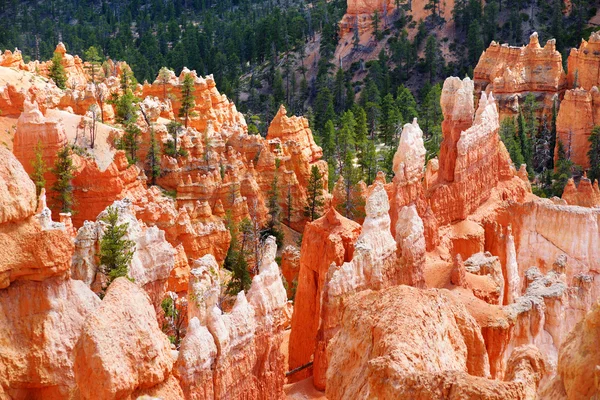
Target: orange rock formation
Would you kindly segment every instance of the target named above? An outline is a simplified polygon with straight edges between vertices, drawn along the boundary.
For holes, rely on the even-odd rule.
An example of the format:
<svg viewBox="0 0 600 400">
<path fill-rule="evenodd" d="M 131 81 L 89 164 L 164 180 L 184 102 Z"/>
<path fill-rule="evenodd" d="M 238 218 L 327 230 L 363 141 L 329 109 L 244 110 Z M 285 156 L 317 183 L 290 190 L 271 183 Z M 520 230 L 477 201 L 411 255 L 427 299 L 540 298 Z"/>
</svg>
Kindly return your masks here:
<svg viewBox="0 0 600 400">
<path fill-rule="evenodd" d="M 478 94 L 482 91 L 493 92 L 498 102 L 500 116 L 514 116 L 518 111 L 518 106 L 527 93 L 534 93 L 537 101 L 542 106 L 538 112 L 550 115 L 555 100 L 567 86 L 567 78 L 562 66 L 562 55 L 557 51 L 554 39 L 549 40 L 544 47 L 540 46 L 537 33 L 532 33 L 528 46 L 518 47 L 511 47 L 492 42 L 490 46 L 482 55 L 474 71 L 475 89 Z"/>
</svg>

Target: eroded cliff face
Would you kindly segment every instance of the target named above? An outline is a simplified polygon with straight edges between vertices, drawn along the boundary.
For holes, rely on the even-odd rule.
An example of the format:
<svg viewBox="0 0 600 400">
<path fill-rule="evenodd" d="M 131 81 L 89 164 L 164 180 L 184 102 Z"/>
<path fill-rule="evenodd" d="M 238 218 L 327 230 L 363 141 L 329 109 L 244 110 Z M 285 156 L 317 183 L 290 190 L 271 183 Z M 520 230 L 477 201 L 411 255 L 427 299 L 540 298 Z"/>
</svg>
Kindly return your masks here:
<svg viewBox="0 0 600 400">
<path fill-rule="evenodd" d="M 282 354 L 279 350 L 283 337 L 283 328 L 285 324 L 285 308 L 287 297 L 275 258 L 276 248 L 275 239 L 271 236 L 266 242 L 259 273 L 254 278 L 248 293 L 240 292 L 232 309 L 225 313 L 219 308 L 220 284 L 217 264 L 212 256 L 205 256 L 191 272 L 195 278 L 188 292 L 188 303 L 195 303 L 189 314 L 190 321 L 187 334 L 182 343 L 176 365 L 176 372 L 186 399 L 222 398 L 284 399 L 283 387 L 285 368 Z"/>
<path fill-rule="evenodd" d="M 541 106 L 538 112 L 542 114 L 550 115 L 554 103 L 567 87 L 567 77 L 562 66 L 562 56 L 556 49 L 556 44 L 554 39 L 549 40 L 543 48 L 539 45 L 538 33 L 532 33 L 529 44 L 522 47 L 511 47 L 506 44 L 491 43 L 490 47 L 483 53 L 474 71 L 475 90 L 478 95 L 484 91 L 488 93 L 493 92 L 498 102 L 500 117 L 517 115 L 519 105 L 528 93 L 533 93 Z"/>
</svg>

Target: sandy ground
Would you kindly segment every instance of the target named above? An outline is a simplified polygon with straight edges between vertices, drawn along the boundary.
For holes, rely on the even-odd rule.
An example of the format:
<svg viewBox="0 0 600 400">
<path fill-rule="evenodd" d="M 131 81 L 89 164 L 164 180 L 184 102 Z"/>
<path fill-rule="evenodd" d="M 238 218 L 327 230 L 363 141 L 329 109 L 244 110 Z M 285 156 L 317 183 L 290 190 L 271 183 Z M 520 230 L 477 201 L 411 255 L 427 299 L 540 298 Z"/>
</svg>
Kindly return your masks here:
<svg viewBox="0 0 600 400">
<path fill-rule="evenodd" d="M 12 84 L 19 90 L 23 89 L 28 90 L 31 86 L 35 85 L 40 87 L 46 84 L 46 79 L 39 76 L 26 71 L 22 71 L 10 68 L 4 67 L 0 67 L 0 87 L 8 83 Z"/>
<path fill-rule="evenodd" d="M 319 391 L 315 389 L 312 382 L 313 378 L 311 377 L 306 379 L 292 384 L 284 385 L 284 391 L 286 395 L 286 399 L 291 400 L 306 400 L 311 399 L 322 400 L 326 400 L 324 392 Z"/>
</svg>

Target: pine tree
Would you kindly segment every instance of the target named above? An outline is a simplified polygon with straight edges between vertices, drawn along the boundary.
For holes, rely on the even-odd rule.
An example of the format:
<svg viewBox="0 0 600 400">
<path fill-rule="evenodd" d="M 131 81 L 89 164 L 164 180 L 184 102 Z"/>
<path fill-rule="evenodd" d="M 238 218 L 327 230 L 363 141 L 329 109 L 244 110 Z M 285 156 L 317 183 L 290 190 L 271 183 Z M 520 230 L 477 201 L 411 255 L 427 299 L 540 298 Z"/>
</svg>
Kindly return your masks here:
<svg viewBox="0 0 600 400">
<path fill-rule="evenodd" d="M 554 175 L 554 180 L 552 184 L 552 189 L 553 195 L 559 197 L 561 196 L 568 181 L 572 174 L 573 163 L 567 156 L 563 143 L 559 140 L 557 144 L 557 156 L 556 169 Z"/>
<path fill-rule="evenodd" d="M 84 57 L 88 64 L 88 71 L 90 75 L 92 83 L 96 83 L 97 73 L 100 70 L 102 58 L 97 48 L 91 45 L 84 53 Z"/>
<path fill-rule="evenodd" d="M 277 69 L 276 71 L 273 80 L 272 90 L 275 103 L 280 105 L 285 103 L 286 96 L 281 73 Z"/>
<path fill-rule="evenodd" d="M 53 80 L 56 85 L 61 89 L 66 89 L 67 77 L 64 67 L 62 64 L 62 56 L 60 52 L 55 52 L 53 57 L 51 61 L 51 65 L 49 71 L 49 78 Z"/>
<path fill-rule="evenodd" d="M 148 165 L 148 169 L 151 182 L 151 185 L 156 185 L 156 180 L 161 174 L 161 167 L 160 163 L 161 157 L 160 150 L 160 146 L 156 137 L 153 125 L 150 129 L 150 140 L 149 147 L 146 159 Z"/>
<path fill-rule="evenodd" d="M 159 71 L 159 75 L 158 73 L 160 83 L 163 87 L 163 100 L 166 100 L 167 96 L 167 85 L 171 76 L 172 71 L 166 67 L 162 67 Z"/>
<path fill-rule="evenodd" d="M 132 123 L 127 123 L 125 126 L 125 131 L 121 139 L 118 147 L 126 152 L 127 158 L 130 165 L 137 163 L 138 160 L 137 155 L 137 151 L 139 148 L 139 138 L 141 134 L 141 130 L 136 124 Z"/>
<path fill-rule="evenodd" d="M 329 120 L 325 125 L 324 129 L 322 134 L 321 145 L 323 149 L 324 158 L 329 161 L 333 156 L 335 151 L 335 147 L 336 136 L 335 127 L 333 121 Z"/>
<path fill-rule="evenodd" d="M 392 95 L 389 94 L 384 97 L 382 104 L 382 113 L 381 134 L 385 145 L 389 147 L 393 147 L 396 138 L 398 126 L 401 126 L 402 118 L 397 109 Z"/>
<path fill-rule="evenodd" d="M 425 50 L 425 66 L 427 73 L 428 71 L 429 83 L 433 82 L 436 78 L 440 67 L 440 61 L 438 44 L 435 35 L 430 35 L 427 40 Z"/>
<path fill-rule="evenodd" d="M 287 224 L 289 226 L 291 226 L 291 218 L 293 209 L 293 205 L 292 186 L 288 185 L 287 189 L 286 204 Z"/>
<path fill-rule="evenodd" d="M 277 172 L 273 178 L 270 189 L 267 194 L 268 198 L 267 201 L 268 213 L 270 216 L 269 224 L 269 228 L 272 229 L 277 225 L 278 225 L 280 221 L 281 207 L 279 203 L 279 180 Z"/>
<path fill-rule="evenodd" d="M 182 97 L 181 100 L 181 104 L 178 115 L 180 118 L 184 118 L 184 125 L 186 129 L 188 126 L 188 120 L 192 111 L 195 106 L 195 103 L 193 93 L 195 90 L 193 77 L 189 72 L 184 78 L 182 85 L 181 92 Z"/>
<path fill-rule="evenodd" d="M 305 208 L 305 214 L 308 219 L 312 221 L 320 217 L 321 210 L 324 204 L 323 195 L 323 185 L 322 176 L 317 166 L 313 165 L 311 168 L 311 173 L 307 187 L 307 204 Z"/>
<path fill-rule="evenodd" d="M 379 27 L 380 19 L 378 10 L 375 10 L 372 17 L 372 24 L 373 32 L 375 36 L 379 41 L 380 38 L 380 34 Z"/>
<path fill-rule="evenodd" d="M 58 204 L 60 212 L 64 213 L 68 213 L 72 212 L 73 202 L 73 191 L 72 180 L 76 169 L 71 158 L 71 149 L 67 146 L 65 146 L 58 151 L 57 156 L 54 166 L 51 171 L 56 178 L 56 182 L 52 185 L 51 189 L 55 194 L 54 199 Z"/>
<path fill-rule="evenodd" d="M 40 139 L 35 148 L 35 157 L 32 161 L 32 165 L 33 171 L 31 175 L 31 178 L 35 184 L 36 188 L 36 196 L 39 197 L 41 190 L 45 187 L 46 181 L 44 175 L 47 170 L 47 167 L 43 158 L 43 145 Z"/>
<path fill-rule="evenodd" d="M 338 149 L 337 160 L 341 170 L 343 169 L 343 165 L 346 161 L 346 154 L 354 151 L 355 146 L 356 122 L 352 111 L 346 111 L 341 118 L 340 128 L 337 134 L 337 151 Z"/>
<path fill-rule="evenodd" d="M 183 155 L 182 149 L 178 148 L 178 137 L 181 126 L 180 122 L 174 121 L 170 121 L 166 126 L 168 134 L 172 137 L 172 141 L 170 138 L 165 149 L 165 154 L 178 159 L 178 156 Z"/>
<path fill-rule="evenodd" d="M 524 159 L 521 151 L 520 142 L 517 137 L 517 134 L 514 119 L 508 117 L 503 119 L 500 125 L 499 135 L 505 146 L 510 156 L 513 163 L 517 169 L 524 163 Z"/>
<path fill-rule="evenodd" d="M 227 286 L 227 293 L 231 295 L 237 295 L 240 291 L 249 289 L 252 281 L 248 269 L 248 264 L 246 260 L 246 253 L 244 244 L 240 244 L 239 237 L 239 232 L 246 232 L 248 226 L 252 223 L 246 219 L 242 221 L 236 226 L 232 219 L 230 211 L 227 211 L 225 219 L 226 226 L 229 230 L 231 237 L 230 245 L 224 263 L 224 268 L 232 272 L 231 279 Z M 245 243 L 243 237 L 242 243 Z"/>
<path fill-rule="evenodd" d="M 344 178 L 344 188 L 345 194 L 344 201 L 338 205 L 338 211 L 347 218 L 355 220 L 363 216 L 360 211 L 361 204 L 361 200 L 358 194 L 359 190 L 358 184 L 360 179 L 358 172 L 354 165 L 354 152 L 348 151 L 345 156 L 344 163 L 343 161 L 342 175 Z"/>
<path fill-rule="evenodd" d="M 129 266 L 133 258 L 135 250 L 135 242 L 126 238 L 129 224 L 127 223 L 119 224 L 119 212 L 116 207 L 112 206 L 107 208 L 106 214 L 100 220 L 106 224 L 100 243 L 100 252 L 99 261 L 103 271 L 108 277 L 107 287 L 115 278 L 123 276 L 127 276 Z"/>
<path fill-rule="evenodd" d="M 595 126 L 592 132 L 588 139 L 590 143 L 590 147 L 587 154 L 590 166 L 587 176 L 592 182 L 597 179 L 600 180 L 600 126 Z"/>
</svg>

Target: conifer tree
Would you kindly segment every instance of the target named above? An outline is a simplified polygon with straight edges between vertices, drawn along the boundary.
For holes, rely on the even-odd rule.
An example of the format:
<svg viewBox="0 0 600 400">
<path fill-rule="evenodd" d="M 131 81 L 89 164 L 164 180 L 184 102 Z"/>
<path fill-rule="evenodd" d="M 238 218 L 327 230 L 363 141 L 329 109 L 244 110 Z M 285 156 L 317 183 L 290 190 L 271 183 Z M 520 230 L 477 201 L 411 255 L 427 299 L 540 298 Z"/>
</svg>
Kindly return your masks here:
<svg viewBox="0 0 600 400">
<path fill-rule="evenodd" d="M 159 71 L 159 80 L 161 84 L 163 87 L 163 100 L 166 100 L 167 96 L 167 85 L 169 81 L 171 74 L 172 71 L 168 68 L 166 67 L 162 67 Z"/>
<path fill-rule="evenodd" d="M 514 119 L 507 117 L 502 120 L 500 126 L 499 134 L 501 139 L 506 147 L 507 151 L 508 151 L 512 161 L 516 169 L 520 168 L 520 165 L 524 163 L 524 159 L 521 151 L 520 142 L 517 137 L 517 134 Z"/>
<path fill-rule="evenodd" d="M 129 223 L 119 224 L 119 212 L 116 207 L 112 206 L 107 208 L 106 214 L 100 220 L 106 224 L 100 243 L 100 252 L 99 261 L 103 271 L 107 275 L 108 279 L 107 287 L 115 278 L 123 276 L 127 276 L 129 266 L 132 260 L 135 249 L 135 242 L 126 238 Z"/>
<path fill-rule="evenodd" d="M 327 160 L 331 160 L 334 154 L 335 150 L 335 146 L 336 136 L 335 127 L 333 121 L 329 120 L 325 125 L 322 135 L 321 145 L 323 149 L 324 157 Z"/>
<path fill-rule="evenodd" d="M 191 114 L 190 114 L 195 106 L 195 102 L 193 92 L 195 91 L 194 82 L 193 76 L 189 73 L 185 75 L 182 85 L 181 92 L 182 97 L 181 100 L 181 104 L 178 115 L 179 117 L 184 119 L 184 125 L 186 129 L 188 126 L 188 120 Z"/>
<path fill-rule="evenodd" d="M 161 174 L 161 168 L 160 163 L 161 157 L 160 150 L 160 146 L 157 140 L 155 132 L 153 126 L 150 129 L 150 140 L 149 147 L 146 159 L 148 164 L 149 174 L 151 181 L 151 185 L 156 185 L 156 180 Z"/>
<path fill-rule="evenodd" d="M 36 188 L 36 196 L 39 197 L 41 190 L 45 187 L 46 181 L 44 175 L 47 170 L 47 167 L 43 158 L 43 145 L 40 139 L 35 148 L 35 157 L 32 161 L 33 172 L 31 173 L 31 178 L 35 184 Z"/>
<path fill-rule="evenodd" d="M 174 121 L 170 121 L 166 126 L 168 134 L 173 138 L 169 140 L 165 149 L 165 153 L 170 156 L 176 158 L 180 156 L 185 156 L 186 152 L 182 149 L 178 147 L 178 137 L 181 126 L 180 122 Z"/>
<path fill-rule="evenodd" d="M 66 89 L 67 78 L 65 70 L 62 64 L 62 56 L 59 52 L 55 52 L 53 57 L 51 61 L 51 65 L 49 71 L 49 76 L 60 89 Z"/>
<path fill-rule="evenodd" d="M 122 137 L 118 147 L 126 152 L 127 158 L 130 165 L 137 163 L 139 161 L 137 157 L 137 151 L 139 148 L 139 138 L 141 135 L 141 129 L 134 123 L 129 122 L 125 126 L 125 131 Z"/>
<path fill-rule="evenodd" d="M 320 217 L 321 210 L 324 204 L 323 195 L 323 185 L 322 176 L 317 166 L 313 165 L 311 168 L 311 173 L 307 187 L 307 204 L 305 208 L 305 214 L 308 219 L 312 221 Z"/>
<path fill-rule="evenodd" d="M 600 126 L 595 126 L 592 132 L 588 139 L 590 143 L 590 147 L 587 154 L 590 166 L 587 176 L 592 182 L 595 180 L 600 180 Z"/>
<path fill-rule="evenodd" d="M 56 181 L 51 188 L 55 195 L 54 199 L 58 204 L 60 212 L 64 213 L 68 213 L 72 212 L 73 202 L 73 190 L 72 181 L 75 169 L 71 156 L 71 149 L 67 146 L 65 146 L 58 151 L 57 156 L 54 166 L 51 171 L 56 177 Z"/>
<path fill-rule="evenodd" d="M 231 237 L 230 245 L 224 263 L 224 268 L 232 272 L 232 276 L 230 281 L 227 286 L 227 293 L 231 295 L 237 295 L 240 291 L 249 289 L 252 281 L 248 269 L 248 264 L 246 260 L 246 254 L 243 237 L 241 245 L 239 238 L 240 232 L 247 232 L 247 226 L 252 223 L 246 219 L 242 221 L 237 225 L 233 222 L 230 211 L 227 211 L 225 219 L 226 226 L 229 230 Z"/>
<path fill-rule="evenodd" d="M 557 147 L 557 156 L 556 169 L 554 175 L 554 180 L 552 185 L 552 189 L 553 195 L 559 197 L 561 196 L 568 181 L 571 176 L 572 172 L 573 162 L 568 158 L 562 141 L 558 140 Z"/>
<path fill-rule="evenodd" d="M 279 178 L 276 172 L 272 181 L 270 189 L 268 192 L 268 197 L 267 204 L 269 212 L 270 217 L 269 224 L 269 228 L 272 229 L 277 225 L 278 225 L 280 221 L 281 207 L 279 203 Z"/>
<path fill-rule="evenodd" d="M 96 83 L 97 74 L 101 68 L 101 64 L 102 58 L 97 48 L 91 45 L 84 53 L 84 57 L 88 64 L 88 69 L 91 79 L 91 83 Z"/>
</svg>

